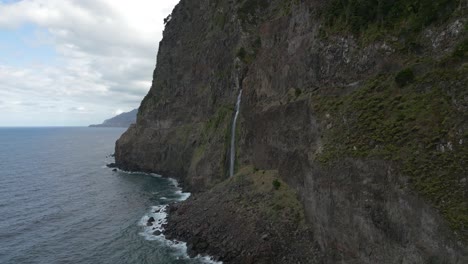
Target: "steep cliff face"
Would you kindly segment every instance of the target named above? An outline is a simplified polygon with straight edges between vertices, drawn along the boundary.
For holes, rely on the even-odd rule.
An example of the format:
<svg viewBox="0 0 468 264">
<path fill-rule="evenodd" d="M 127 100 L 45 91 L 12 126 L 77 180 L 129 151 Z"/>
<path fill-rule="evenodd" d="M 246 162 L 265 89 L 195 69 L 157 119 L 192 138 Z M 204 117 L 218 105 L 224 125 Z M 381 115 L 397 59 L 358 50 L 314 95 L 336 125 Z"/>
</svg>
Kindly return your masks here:
<svg viewBox="0 0 468 264">
<path fill-rule="evenodd" d="M 235 22 L 229 20 L 235 20 L 233 7 L 226 5 L 225 9 L 216 9 L 210 1 L 182 1 L 174 10 L 165 30 L 163 39 L 160 44 L 157 65 L 154 75 L 152 88 L 141 104 L 136 126 L 131 127 L 116 144 L 116 160 L 120 167 L 131 170 L 153 171 L 182 180 L 189 189 L 201 190 L 207 186 L 219 182 L 226 177 L 225 164 L 225 156 L 228 150 L 225 141 L 237 91 L 236 86 L 235 50 L 240 38 L 240 32 Z"/>
<path fill-rule="evenodd" d="M 467 263 L 468 202 L 467 179 L 468 88 L 466 7 L 463 1 L 400 2 L 376 1 L 375 14 L 363 10 L 374 10 L 371 3 L 363 9 L 360 1 L 274 1 L 182 0 L 173 12 L 161 42 L 152 88 L 140 107 L 137 123 L 123 135 L 116 144 L 116 162 L 123 169 L 159 172 L 180 179 L 188 189 L 197 192 L 216 188 L 208 195 L 195 196 L 179 219 L 199 213 L 196 209 L 223 192 L 220 183 L 228 179 L 230 129 L 239 88 L 244 90 L 236 134 L 236 172 L 250 166 L 256 170 L 278 171 L 278 176 L 296 192 L 305 212 L 304 216 L 312 235 L 304 239 L 315 249 L 309 259 L 326 262 L 367 263 Z M 193 239 L 191 227 L 213 218 L 193 218 L 193 222 L 185 225 L 175 216 L 173 220 L 183 232 L 172 233 L 186 239 Z M 233 262 L 255 261 L 254 253 L 240 250 Z M 196 236 L 212 242 L 210 227 L 198 230 Z M 233 207 L 215 203 L 208 211 L 222 211 Z M 216 245 L 207 245 L 200 250 L 220 255 Z M 249 201 L 261 204 L 268 194 Z M 268 224 L 281 228 L 281 222 L 273 219 Z M 234 228 L 226 228 L 235 242 Z M 258 224 L 264 223 L 253 217 L 245 217 Z M 272 260 L 262 255 L 265 264 Z"/>
</svg>

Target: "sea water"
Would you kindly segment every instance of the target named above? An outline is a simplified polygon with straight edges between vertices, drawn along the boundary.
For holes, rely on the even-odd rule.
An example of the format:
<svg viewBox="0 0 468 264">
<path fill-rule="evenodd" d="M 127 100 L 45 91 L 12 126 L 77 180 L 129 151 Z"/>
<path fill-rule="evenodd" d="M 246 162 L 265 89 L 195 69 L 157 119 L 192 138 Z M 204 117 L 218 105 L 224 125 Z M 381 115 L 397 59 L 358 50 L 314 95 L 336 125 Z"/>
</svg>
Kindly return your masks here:
<svg viewBox="0 0 468 264">
<path fill-rule="evenodd" d="M 175 181 L 154 174 L 132 173 L 111 170 L 104 165 L 114 161 L 110 155 L 113 151 L 115 142 L 125 129 L 117 128 L 0 128 L 0 263 L 161 263 L 209 263 L 210 259 L 201 257 L 190 259 L 186 256 L 186 243 L 165 240 L 164 235 L 153 235 L 156 230 L 162 230 L 162 225 L 166 220 L 166 211 L 167 204 L 185 199 L 190 195 L 182 192 Z M 153 226 L 147 226 L 147 221 L 151 216 L 155 218 Z"/>
</svg>

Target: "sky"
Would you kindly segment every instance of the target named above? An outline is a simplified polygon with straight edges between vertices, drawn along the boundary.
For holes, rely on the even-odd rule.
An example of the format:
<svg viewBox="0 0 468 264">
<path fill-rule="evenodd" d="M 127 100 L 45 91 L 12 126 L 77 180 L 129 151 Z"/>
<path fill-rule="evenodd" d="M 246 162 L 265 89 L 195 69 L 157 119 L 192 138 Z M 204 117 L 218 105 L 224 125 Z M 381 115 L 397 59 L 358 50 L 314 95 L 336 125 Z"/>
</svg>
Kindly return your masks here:
<svg viewBox="0 0 468 264">
<path fill-rule="evenodd" d="M 0 0 L 0 126 L 84 126 L 101 122 L 113 116 L 139 107 L 140 102 L 150 89 L 158 47 L 164 28 L 163 19 L 169 15 L 179 0 L 16 0 Z"/>
</svg>

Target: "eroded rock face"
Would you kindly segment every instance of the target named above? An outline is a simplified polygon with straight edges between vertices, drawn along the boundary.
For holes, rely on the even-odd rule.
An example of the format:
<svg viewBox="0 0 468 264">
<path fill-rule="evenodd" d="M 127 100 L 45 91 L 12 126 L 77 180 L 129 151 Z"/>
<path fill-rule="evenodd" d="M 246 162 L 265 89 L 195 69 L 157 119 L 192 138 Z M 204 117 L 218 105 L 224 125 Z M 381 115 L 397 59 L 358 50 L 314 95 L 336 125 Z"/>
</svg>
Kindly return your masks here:
<svg viewBox="0 0 468 264">
<path fill-rule="evenodd" d="M 224 113 L 224 117 L 216 122 L 218 131 L 214 131 L 203 140 L 202 135 L 207 132 L 205 128 L 211 117 L 219 114 L 220 109 L 231 107 L 232 98 L 236 97 L 235 84 L 235 48 L 239 42 L 240 32 L 231 14 L 235 11 L 223 8 L 224 22 L 216 22 L 217 12 L 211 1 L 182 1 L 174 10 L 172 16 L 164 32 L 164 37 L 160 44 L 156 69 L 154 75 L 152 88 L 141 104 L 136 125 L 131 127 L 116 143 L 116 161 L 122 169 L 158 172 L 184 181 L 189 189 L 201 190 L 207 185 L 225 178 L 224 165 L 224 157 L 226 149 L 224 145 L 224 131 L 229 123 L 228 113 Z M 197 155 L 201 160 L 194 160 L 197 149 L 204 149 L 203 155 Z"/>
<path fill-rule="evenodd" d="M 378 75 L 392 75 L 404 68 L 409 57 L 414 56 L 436 59 L 445 58 L 466 35 L 458 26 L 466 22 L 463 18 L 448 22 L 443 26 L 429 28 L 421 33 L 422 43 L 416 56 L 399 51 L 399 38 L 365 43 L 346 33 L 321 37 L 323 22 L 317 14 L 321 1 L 309 1 L 293 4 L 284 12 L 283 1 L 273 1 L 245 17 L 239 13 L 240 3 L 235 1 L 183 0 L 174 10 L 160 46 L 152 88 L 140 107 L 137 124 L 133 126 L 116 142 L 116 162 L 121 169 L 156 172 L 179 179 L 186 188 L 194 192 L 206 191 L 228 178 L 228 160 L 230 129 L 238 88 L 244 89 L 237 133 L 237 169 L 250 165 L 260 170 L 278 170 L 281 178 L 297 192 L 314 238 L 306 239 L 319 253 L 313 251 L 314 261 L 335 263 L 467 263 L 466 227 L 454 233 L 447 221 L 424 196 L 414 190 L 400 163 L 379 156 L 365 155 L 360 156 L 336 155 L 330 166 L 320 161 L 331 142 L 329 135 L 339 124 L 344 127 L 349 123 L 345 114 L 329 111 L 340 107 L 325 106 L 315 95 L 332 98 L 359 92 L 368 80 Z M 186 214 L 174 214 L 171 219 L 183 228 L 172 227 L 174 236 L 187 239 L 204 237 L 196 252 L 212 249 L 211 253 L 229 256 L 238 249 L 228 244 L 214 250 L 213 229 L 192 227 L 198 234 L 189 233 L 191 227 L 180 223 L 190 219 L 190 214 L 204 214 L 183 205 L 179 205 Z M 199 195 L 188 203 L 195 208 L 202 208 L 204 203 L 224 194 L 218 187 L 214 193 Z M 466 116 L 466 98 L 455 94 L 452 101 L 462 116 Z M 238 242 L 230 230 L 220 230 L 221 236 L 231 237 L 235 246 L 247 238 L 240 235 Z M 454 87 L 466 87 L 467 79 L 458 77 L 449 83 Z M 428 72 L 426 64 L 416 64 L 415 69 L 416 75 Z M 247 228 L 252 222 L 248 211 L 244 219 Z M 466 131 L 467 127 L 462 125 L 452 131 Z M 228 219 L 229 215 L 209 218 Z M 426 85 L 419 90 L 429 90 L 431 85 Z M 263 259 L 272 260 L 271 256 L 262 255 Z"/>
</svg>

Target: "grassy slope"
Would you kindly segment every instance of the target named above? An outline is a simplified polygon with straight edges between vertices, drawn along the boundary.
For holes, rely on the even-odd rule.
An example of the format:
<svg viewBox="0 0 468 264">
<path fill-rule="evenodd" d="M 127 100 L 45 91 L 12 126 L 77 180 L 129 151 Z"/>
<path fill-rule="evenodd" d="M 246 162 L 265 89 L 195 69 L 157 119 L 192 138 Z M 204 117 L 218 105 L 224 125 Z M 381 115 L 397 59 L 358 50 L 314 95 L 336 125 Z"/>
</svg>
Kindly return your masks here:
<svg viewBox="0 0 468 264">
<path fill-rule="evenodd" d="M 236 175 L 223 183 L 227 186 L 233 186 L 235 185 L 242 186 L 240 194 L 242 198 L 240 203 L 259 213 L 266 222 L 284 222 L 295 223 L 298 227 L 304 227 L 305 222 L 304 211 L 295 191 L 279 178 L 277 171 L 273 170 L 268 171 L 255 169 L 249 166 L 240 169 Z"/>
<path fill-rule="evenodd" d="M 318 93 L 311 96 L 315 109 L 331 127 L 325 134 L 325 143 L 323 153 L 318 157 L 321 162 L 331 164 L 336 160 L 343 157 L 377 158 L 395 161 L 400 164 L 404 174 L 410 177 L 410 187 L 425 198 L 442 213 L 453 229 L 457 231 L 466 239 L 468 235 L 468 203 L 467 194 L 468 156 L 468 101 L 468 80 L 467 47 L 466 42 L 461 43 L 453 54 L 438 61 L 426 60 L 408 62 L 407 68 L 396 74 L 387 74 L 375 76 L 369 80 L 359 89 L 345 96 L 328 96 Z"/>
</svg>

